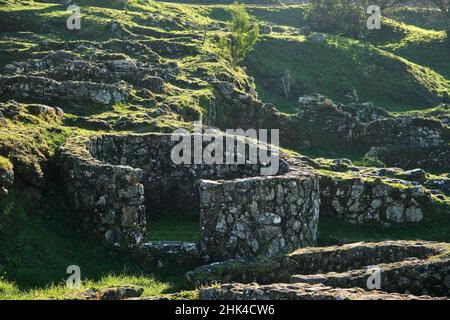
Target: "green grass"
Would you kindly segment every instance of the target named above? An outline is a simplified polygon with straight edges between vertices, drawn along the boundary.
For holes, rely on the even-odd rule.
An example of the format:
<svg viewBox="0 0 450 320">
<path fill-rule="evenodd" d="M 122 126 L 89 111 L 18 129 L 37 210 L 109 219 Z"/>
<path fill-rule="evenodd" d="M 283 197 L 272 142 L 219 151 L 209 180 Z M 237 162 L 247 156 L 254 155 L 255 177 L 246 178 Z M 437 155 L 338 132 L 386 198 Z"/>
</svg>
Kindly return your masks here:
<svg viewBox="0 0 450 320">
<path fill-rule="evenodd" d="M 435 30 L 445 30 L 445 22 L 442 15 L 440 11 L 436 9 L 420 8 L 409 8 L 404 7 L 391 9 L 386 13 L 389 17 L 396 20 L 407 24 L 416 26 L 424 29 Z"/>
<path fill-rule="evenodd" d="M 429 68 L 418 65 L 403 58 L 365 43 L 340 37 L 325 36 L 326 40 L 321 44 L 304 37 L 279 37 L 273 36 L 266 38 L 257 45 L 255 50 L 248 59 L 247 64 L 249 73 L 255 77 L 258 91 L 263 101 L 271 102 L 282 111 L 289 112 L 295 112 L 297 108 L 297 96 L 318 92 L 326 95 L 339 102 L 346 102 L 345 96 L 355 89 L 362 101 L 372 101 L 377 105 L 391 111 L 397 111 L 426 108 L 430 105 L 436 104 L 446 95 L 450 95 L 450 82 L 441 75 Z M 290 70 L 296 82 L 291 97 L 286 99 L 281 91 L 280 78 L 285 70 Z"/>
<path fill-rule="evenodd" d="M 448 206 L 442 208 L 442 212 L 431 211 L 425 212 L 426 217 L 424 221 L 419 224 L 409 224 L 395 225 L 387 227 L 375 223 L 371 224 L 357 225 L 349 224 L 344 221 L 329 217 L 321 216 L 319 223 L 318 236 L 318 241 L 320 246 L 324 246 L 347 243 L 362 242 L 378 242 L 390 240 L 417 240 L 446 242 L 450 243 L 450 230 Z"/>
<path fill-rule="evenodd" d="M 186 214 L 173 214 L 168 215 L 158 215 L 150 216 L 148 224 L 149 224 L 148 231 L 148 241 L 176 241 L 197 242 L 200 240 L 199 217 L 198 215 Z"/>
<path fill-rule="evenodd" d="M 306 23 L 304 17 L 305 10 L 307 6 L 303 5 L 268 6 L 247 5 L 247 10 L 252 17 L 261 22 L 274 24 L 282 26 L 288 26 L 298 28 L 304 27 Z M 231 19 L 230 6 L 219 5 L 207 6 L 207 13 L 210 18 L 221 21 L 226 21 Z"/>
<path fill-rule="evenodd" d="M 409 25 L 404 23 L 389 19 L 384 19 L 382 29 L 369 38 L 369 42 L 376 44 L 379 48 L 393 53 L 414 63 L 431 69 L 444 77 L 448 80 L 450 76 L 449 48 L 446 42 L 446 35 L 444 31 L 427 30 L 413 25 Z"/>
<path fill-rule="evenodd" d="M 0 280 L 0 300 L 39 300 L 58 299 L 56 300 L 82 298 L 84 293 L 89 290 L 99 290 L 104 288 L 108 288 L 120 286 L 138 286 L 144 288 L 143 297 L 156 296 L 160 296 L 163 292 L 170 291 L 171 285 L 168 283 L 159 281 L 150 276 L 108 275 L 96 281 L 89 280 L 83 281 L 80 287 L 76 289 L 72 289 L 68 287 L 63 283 L 40 288 L 36 288 L 27 290 L 22 290 L 15 284 L 5 280 Z"/>
<path fill-rule="evenodd" d="M 12 170 L 13 169 L 13 165 L 10 160 L 4 157 L 0 156 L 0 169 L 8 170 Z"/>
<path fill-rule="evenodd" d="M 30 192 L 12 190 L 6 201 L 2 200 L 0 210 L 0 299 L 33 298 L 61 298 L 73 295 L 80 294 L 65 287 L 64 283 L 68 276 L 66 272 L 68 265 L 78 265 L 81 269 L 83 284 L 82 291 L 91 287 L 100 288 L 122 285 L 137 285 L 145 287 L 145 295 L 157 295 L 182 291 L 185 285 L 184 274 L 189 270 L 167 268 L 161 269 L 155 266 L 153 270 L 144 271 L 127 257 L 106 247 L 98 244 L 98 240 L 89 238 L 78 229 L 81 223 L 73 210 L 66 205 L 64 196 L 54 187 L 47 191 L 42 199 L 26 198 Z"/>
</svg>

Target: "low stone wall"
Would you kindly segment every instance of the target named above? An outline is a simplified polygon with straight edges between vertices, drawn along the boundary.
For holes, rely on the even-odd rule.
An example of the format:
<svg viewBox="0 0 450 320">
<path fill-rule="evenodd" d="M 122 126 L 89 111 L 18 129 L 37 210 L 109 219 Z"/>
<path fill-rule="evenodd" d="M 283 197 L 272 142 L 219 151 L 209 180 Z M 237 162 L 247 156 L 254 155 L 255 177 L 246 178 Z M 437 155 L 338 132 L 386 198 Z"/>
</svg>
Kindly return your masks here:
<svg viewBox="0 0 450 320">
<path fill-rule="evenodd" d="M 142 243 L 146 230 L 146 220 L 144 202 L 144 188 L 142 184 L 143 170 L 125 166 L 117 166 L 101 162 L 93 157 L 87 148 L 90 142 L 88 137 L 78 137 L 69 141 L 60 151 L 60 164 L 65 188 L 69 198 L 81 216 L 85 227 L 97 234 L 102 234 L 104 239 L 111 245 L 120 246 L 125 244 L 130 247 L 136 246 Z"/>
<path fill-rule="evenodd" d="M 239 258 L 259 255 L 274 256 L 282 252 L 288 252 L 300 247 L 315 246 L 319 214 L 318 184 L 314 177 L 303 176 L 294 171 L 284 176 L 265 178 L 260 177 L 230 181 L 202 181 L 200 185 L 201 248 L 204 253 L 211 257 Z"/>
<path fill-rule="evenodd" d="M 266 285 L 233 283 L 235 284 L 226 284 L 219 287 L 202 288 L 200 291 L 200 300 L 257 300 L 261 301 L 272 300 L 299 300 L 316 301 L 327 300 L 325 301 L 336 300 L 340 301 L 347 300 L 415 300 L 446 300 L 448 299 L 425 296 L 414 296 L 407 294 L 391 294 L 379 291 L 373 291 L 369 292 L 359 288 L 344 289 L 321 285 L 310 285 L 302 283 L 290 284 L 285 284 L 281 283 Z"/>
<path fill-rule="evenodd" d="M 438 146 L 417 149 L 405 146 L 389 144 L 371 148 L 367 154 L 368 157 L 379 160 L 380 161 L 391 166 L 405 168 L 427 168 L 441 170 L 449 170 L 450 166 L 450 147 L 445 144 Z"/>
<path fill-rule="evenodd" d="M 282 154 L 278 175 L 268 177 L 259 177 L 262 166 L 252 164 L 219 165 L 195 164 L 174 165 L 171 159 L 171 150 L 178 142 L 171 141 L 171 136 L 162 134 L 147 134 L 143 135 L 105 135 L 88 138 L 76 138 L 69 141 L 61 152 L 62 173 L 65 179 L 66 190 L 91 229 L 100 234 L 110 243 L 123 247 L 141 246 L 148 226 L 147 222 L 153 213 L 168 214 L 177 210 L 200 214 L 201 228 L 201 252 L 209 258 L 218 259 L 261 255 L 272 256 L 288 252 L 298 247 L 315 244 L 319 210 L 318 179 L 312 169 L 298 160 Z M 226 250 L 216 250 L 225 246 L 227 241 Z M 228 227 L 235 231 L 227 233 Z"/>
<path fill-rule="evenodd" d="M 395 117 L 369 104 L 353 104 L 344 105 L 336 103 L 323 96 L 305 96 L 299 98 L 299 112 L 294 115 L 288 115 L 278 112 L 272 104 L 264 104 L 252 95 L 241 92 L 252 92 L 251 86 L 228 82 L 216 82 L 217 94 L 216 102 L 211 107 L 210 124 L 224 128 L 235 127 L 250 128 L 256 126 L 266 128 L 280 128 L 280 141 L 282 146 L 293 149 L 301 148 L 314 150 L 321 149 L 340 151 L 345 150 L 349 151 L 368 152 L 372 148 L 376 148 L 369 154 L 373 157 L 377 158 L 387 166 L 395 166 L 410 170 L 415 168 L 445 170 L 450 168 L 450 127 L 437 119 L 411 116 Z M 222 108 L 220 114 L 214 111 L 219 105 L 228 106 Z"/>
<path fill-rule="evenodd" d="M 264 258 L 233 260 L 199 267 L 187 274 L 188 280 L 198 285 L 213 283 L 243 282 L 244 283 L 257 282 L 261 284 L 267 284 L 277 282 L 289 282 L 292 275 L 313 275 L 334 272 L 345 272 L 379 264 L 400 262 L 412 257 L 425 261 L 450 251 L 449 244 L 442 243 L 412 241 L 389 241 L 378 243 L 360 243 L 320 248 L 307 248 L 299 249 L 289 254 L 278 257 L 274 259 Z"/>
<path fill-rule="evenodd" d="M 358 288 L 369 290 L 367 284 L 375 269 L 380 272 L 380 283 L 382 291 L 393 293 L 423 295 L 429 295 L 437 297 L 450 297 L 450 245 L 445 243 L 402 241 L 389 241 L 380 243 L 360 243 L 322 248 L 310 248 L 300 249 L 290 254 L 271 259 L 267 258 L 248 259 L 238 261 L 232 260 L 200 267 L 187 274 L 187 279 L 199 286 L 214 283 L 259 283 L 247 285 L 237 284 L 208 288 L 201 291 L 205 298 L 214 296 L 218 299 L 238 299 L 247 297 L 240 294 L 235 297 L 228 295 L 234 293 L 236 288 L 245 288 L 251 291 L 251 287 L 260 288 L 262 293 L 265 287 L 270 290 L 283 287 L 294 299 L 297 295 L 303 296 L 305 291 L 314 292 L 315 287 L 329 286 L 340 292 L 343 288 Z M 290 281 L 296 285 L 287 285 Z M 268 298 L 267 292 L 263 294 Z"/>
<path fill-rule="evenodd" d="M 0 94 L 4 94 L 16 98 L 24 99 L 35 98 L 45 102 L 53 101 L 59 99 L 71 101 L 94 103 L 106 105 L 121 102 L 127 101 L 130 95 L 130 89 L 124 84 L 112 84 L 98 83 L 83 81 L 58 81 L 44 77 L 23 75 L 16 75 L 12 76 L 0 76 Z"/>
<path fill-rule="evenodd" d="M 379 272 L 379 281 L 380 289 L 386 292 L 393 293 L 397 292 L 418 295 L 450 296 L 450 288 L 447 287 L 446 278 L 450 276 L 450 258 L 444 259 L 431 260 L 425 262 L 419 259 L 412 259 L 405 261 L 389 264 L 380 264 L 375 267 L 370 267 L 366 269 L 354 270 L 343 273 L 333 273 L 312 275 L 295 275 L 290 278 L 290 283 L 298 283 L 321 284 L 332 287 L 347 288 L 367 288 L 367 282 L 369 277 L 373 275 L 375 271 Z"/>
<path fill-rule="evenodd" d="M 332 216 L 341 218 L 348 222 L 361 224 L 369 222 L 378 222 L 386 224 L 395 224 L 407 222 L 414 223 L 422 222 L 425 213 L 424 208 L 432 202 L 430 193 L 420 186 L 405 186 L 398 183 L 395 185 L 379 178 L 347 177 L 335 177 L 320 175 L 321 197 L 321 213 L 325 216 Z"/>
<path fill-rule="evenodd" d="M 173 241 L 152 241 L 144 244 L 133 251 L 132 254 L 133 259 L 137 262 L 142 269 L 153 271 L 156 265 L 160 268 L 179 266 L 185 268 L 188 266 L 195 267 L 200 265 L 202 259 L 199 248 L 197 243 Z"/>
</svg>

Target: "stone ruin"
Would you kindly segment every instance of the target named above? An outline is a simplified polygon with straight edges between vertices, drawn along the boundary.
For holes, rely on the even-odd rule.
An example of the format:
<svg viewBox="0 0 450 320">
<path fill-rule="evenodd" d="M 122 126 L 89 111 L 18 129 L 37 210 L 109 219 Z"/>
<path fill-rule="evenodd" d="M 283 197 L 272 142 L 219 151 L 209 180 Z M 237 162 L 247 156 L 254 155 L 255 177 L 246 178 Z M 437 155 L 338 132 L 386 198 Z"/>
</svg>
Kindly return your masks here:
<svg viewBox="0 0 450 320">
<path fill-rule="evenodd" d="M 419 223 L 424 220 L 426 212 L 426 208 L 430 207 L 433 201 L 430 192 L 420 185 L 402 185 L 405 181 L 396 182 L 401 186 L 396 186 L 388 179 L 382 179 L 378 177 L 370 177 L 366 178 L 358 177 L 357 175 L 339 179 L 324 175 L 320 177 L 320 188 L 321 212 L 322 216 L 327 216 L 336 217 L 353 224 L 364 224 L 372 222 L 379 223 L 386 225 L 405 223 Z"/>
<path fill-rule="evenodd" d="M 186 214 L 199 214 L 200 252 L 203 257 L 216 260 L 254 256 L 275 256 L 302 247 L 315 245 L 319 213 L 319 195 L 318 178 L 312 169 L 297 159 L 284 154 L 280 156 L 280 170 L 275 176 L 260 176 L 261 165 L 246 164 L 238 165 L 175 165 L 171 159 L 171 151 L 177 142 L 171 140 L 171 135 L 153 133 L 140 135 L 102 135 L 91 137 L 77 137 L 70 139 L 60 153 L 65 188 L 88 229 L 99 235 L 110 244 L 122 248 L 143 248 L 151 251 L 156 249 L 155 244 L 144 244 L 146 232 L 151 232 L 152 214 L 169 214 L 182 211 Z M 188 253 L 195 251 L 195 247 L 189 246 L 181 250 Z M 162 249 L 173 252 L 170 243 Z"/>
<path fill-rule="evenodd" d="M 447 299 L 450 295 L 450 245 L 445 243 L 410 241 L 390 241 L 379 243 L 359 243 L 333 247 L 300 249 L 289 254 L 280 256 L 274 259 L 256 258 L 241 260 L 232 260 L 200 267 L 186 274 L 191 283 L 204 286 L 200 290 L 200 299 L 229 300 L 265 300 L 269 299 L 284 300 L 345 300 L 386 299 L 390 300 Z M 378 283 L 372 280 L 373 275 L 379 275 Z M 219 286 L 207 286 L 219 282 Z"/>
</svg>

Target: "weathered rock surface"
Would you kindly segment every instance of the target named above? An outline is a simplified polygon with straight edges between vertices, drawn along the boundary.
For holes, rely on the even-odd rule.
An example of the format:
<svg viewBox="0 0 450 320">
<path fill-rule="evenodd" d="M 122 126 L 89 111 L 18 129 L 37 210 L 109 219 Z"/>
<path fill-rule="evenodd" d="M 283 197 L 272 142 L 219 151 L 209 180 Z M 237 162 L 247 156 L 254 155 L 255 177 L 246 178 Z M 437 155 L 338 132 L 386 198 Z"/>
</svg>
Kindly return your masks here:
<svg viewBox="0 0 450 320">
<path fill-rule="evenodd" d="M 274 259 L 260 258 L 241 260 L 232 260 L 200 267 L 187 274 L 187 279 L 198 285 L 220 283 L 225 285 L 200 290 L 202 298 L 207 299 L 318 299 L 325 298 L 338 299 L 334 294 L 360 293 L 362 295 L 349 295 L 347 299 L 369 299 L 373 295 L 381 294 L 391 300 L 400 293 L 405 298 L 405 294 L 426 295 L 437 297 L 450 297 L 450 288 L 448 281 L 450 274 L 450 245 L 443 243 L 403 241 L 389 241 L 380 243 L 358 243 L 335 247 L 300 249 L 290 254 L 278 257 Z M 375 272 L 379 272 L 379 289 L 384 292 L 369 292 L 371 280 Z M 296 285 L 286 284 L 290 282 Z M 321 294 L 314 296 L 316 292 Z"/>
<path fill-rule="evenodd" d="M 366 223 L 372 221 L 386 224 L 411 223 L 417 223 L 423 221 L 425 214 L 425 208 L 431 205 L 433 201 L 430 192 L 420 185 L 416 186 L 405 181 L 398 180 L 397 183 L 379 178 L 372 179 L 353 176 L 343 178 L 321 175 L 320 179 L 321 193 L 321 209 L 324 216 L 327 215 L 341 218 L 351 223 Z"/>
<path fill-rule="evenodd" d="M 31 98 L 49 102 L 64 99 L 68 101 L 88 102 L 106 105 L 114 103 L 123 102 L 128 100 L 130 93 L 130 89 L 124 84 L 113 84 L 99 83 L 84 81 L 74 81 L 70 80 L 58 81 L 48 78 L 40 76 L 17 75 L 11 76 L 0 76 L 0 93 L 14 98 L 27 99 Z"/>
<path fill-rule="evenodd" d="M 262 255 L 275 256 L 283 252 L 288 252 L 300 247 L 313 246 L 316 242 L 316 233 L 319 217 L 319 198 L 317 193 L 318 187 L 317 180 L 309 176 L 302 175 L 298 172 L 292 171 L 288 175 L 266 178 L 250 178 L 231 181 L 207 181 L 203 180 L 200 184 L 200 207 L 201 245 L 202 251 L 210 257 L 230 258 L 239 258 Z"/>
<path fill-rule="evenodd" d="M 142 245 L 147 223 L 145 209 L 169 213 L 171 208 L 182 207 L 183 211 L 200 213 L 201 254 L 211 260 L 260 255 L 274 256 L 281 253 L 286 253 L 300 246 L 315 245 L 319 211 L 318 180 L 312 169 L 297 159 L 283 154 L 278 173 L 273 176 L 259 177 L 263 166 L 251 163 L 228 165 L 188 164 L 177 165 L 172 162 L 171 151 L 178 142 L 172 141 L 171 135 L 157 134 L 139 135 L 106 135 L 70 140 L 61 153 L 61 165 L 67 192 L 91 229 L 102 235 L 109 243 L 123 247 L 132 247 Z M 218 245 L 225 249 L 217 252 Z M 189 136 L 192 143 L 196 136 Z M 228 227 L 235 231 L 227 232 Z"/>
<path fill-rule="evenodd" d="M 95 290 L 91 289 L 83 293 L 82 298 L 84 300 L 124 300 L 133 298 L 137 298 L 141 297 L 145 289 L 141 287 L 131 286 L 121 286 L 117 287 L 106 288 L 99 290 Z"/>
<path fill-rule="evenodd" d="M 132 253 L 136 261 L 145 269 L 148 267 L 150 269 L 156 265 L 161 268 L 172 267 L 175 265 L 184 267 L 189 266 L 199 266 L 202 260 L 198 244 L 191 242 L 167 241 L 154 241 L 150 242 L 147 242 Z"/>
<path fill-rule="evenodd" d="M 401 294 L 389 294 L 384 292 L 376 291 L 368 292 L 358 288 L 346 289 L 335 288 L 322 285 L 310 285 L 302 283 L 294 284 L 287 284 L 283 283 L 266 285 L 250 284 L 242 284 L 237 283 L 233 284 L 227 284 L 223 285 L 218 288 L 205 288 L 200 290 L 200 299 L 203 300 L 341 300 L 433 300 L 437 299 L 427 296 L 417 296 Z"/>
</svg>

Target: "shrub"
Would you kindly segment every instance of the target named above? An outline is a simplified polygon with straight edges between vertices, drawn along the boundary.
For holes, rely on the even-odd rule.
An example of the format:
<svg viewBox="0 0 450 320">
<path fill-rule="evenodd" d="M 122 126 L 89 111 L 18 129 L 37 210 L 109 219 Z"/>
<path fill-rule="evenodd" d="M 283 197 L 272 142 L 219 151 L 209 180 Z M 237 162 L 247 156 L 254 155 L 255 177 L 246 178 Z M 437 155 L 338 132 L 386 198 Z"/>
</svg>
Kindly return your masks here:
<svg viewBox="0 0 450 320">
<path fill-rule="evenodd" d="M 311 4 L 306 14 L 306 18 L 312 28 L 318 31 L 323 32 L 347 35 L 354 38 L 360 38 L 368 33 L 367 22 L 368 17 L 367 10 L 370 5 L 378 5 L 382 10 L 402 3 L 405 0 L 311 0 Z"/>
<path fill-rule="evenodd" d="M 235 3 L 232 7 L 232 19 L 229 25 L 230 25 L 231 32 L 229 36 L 221 38 L 220 45 L 223 55 L 230 59 L 233 64 L 237 65 L 246 59 L 247 55 L 252 51 L 259 37 L 259 25 L 251 23 L 250 17 L 245 8 L 244 5 Z"/>
</svg>

